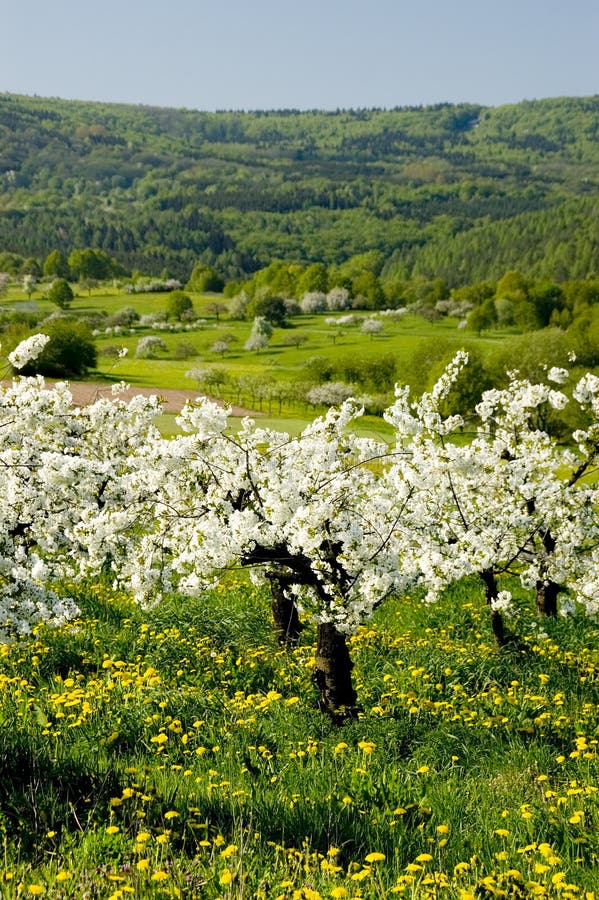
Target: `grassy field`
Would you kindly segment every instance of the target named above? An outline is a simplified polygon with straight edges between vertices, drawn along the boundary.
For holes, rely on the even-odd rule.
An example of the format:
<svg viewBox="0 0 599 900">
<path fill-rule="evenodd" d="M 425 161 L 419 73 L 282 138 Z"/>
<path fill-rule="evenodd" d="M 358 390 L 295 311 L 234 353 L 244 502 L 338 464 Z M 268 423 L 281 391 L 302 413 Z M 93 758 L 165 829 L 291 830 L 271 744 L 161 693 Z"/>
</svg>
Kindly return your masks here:
<svg viewBox="0 0 599 900">
<path fill-rule="evenodd" d="M 459 348 L 476 348 L 484 355 L 501 344 L 506 333 L 478 336 L 458 330 L 456 319 L 445 319 L 431 325 L 419 316 L 409 315 L 401 319 L 382 318 L 383 331 L 374 337 L 361 333 L 360 327 L 335 328 L 325 322 L 330 314 L 300 315 L 290 318 L 288 327 L 275 329 L 269 346 L 261 352 L 247 352 L 243 348 L 251 329 L 251 322 L 233 320 L 221 315 L 218 322 L 210 305 L 216 301 L 213 295 L 192 295 L 197 320 L 189 325 L 178 325 L 173 322 L 162 328 L 122 328 L 107 335 L 102 327 L 96 335 L 98 365 L 89 380 L 123 380 L 134 386 L 194 390 L 198 385 L 186 375 L 192 368 L 211 369 L 224 373 L 229 382 L 212 392 L 215 396 L 253 409 L 268 416 L 269 423 L 284 430 L 296 431 L 312 419 L 318 410 L 295 398 L 287 398 L 280 404 L 276 397 L 258 399 L 249 389 L 240 394 L 230 385 L 233 379 L 265 380 L 292 385 L 313 380 L 309 369 L 310 359 L 325 358 L 334 364 L 340 362 L 365 364 L 389 354 L 396 360 L 396 380 L 412 382 L 420 377 L 422 390 L 428 373 L 423 370 L 427 362 L 414 363 L 415 354 L 422 353 L 422 345 L 443 349 L 446 355 Z M 114 288 L 103 288 L 75 297 L 69 312 L 83 316 L 99 312 L 111 315 L 131 306 L 140 316 L 165 312 L 167 294 L 126 294 Z M 28 308 L 42 314 L 56 313 L 56 308 L 38 294 L 27 304 L 23 292 L 13 288 L 2 304 L 5 309 Z M 155 359 L 135 358 L 139 339 L 150 334 L 160 336 L 168 350 L 159 351 Z M 230 350 L 224 355 L 213 351 L 213 344 L 224 337 L 230 339 Z M 127 356 L 118 360 L 108 354 L 117 347 L 127 349 Z M 375 315 L 360 310 L 356 315 L 362 320 Z M 169 417 L 165 422 L 165 429 L 175 428 Z M 186 345 L 185 358 L 178 358 L 182 345 Z M 303 343 L 295 344 L 299 336 Z"/>
<path fill-rule="evenodd" d="M 311 680 L 315 634 L 308 628 L 295 651 L 280 650 L 270 631 L 268 596 L 239 581 L 194 601 L 172 598 L 147 614 L 105 585 L 95 584 L 74 593 L 82 608 L 81 620 L 60 631 L 40 630 L 34 639 L 2 648 L 0 824 L 5 844 L 0 879 L 2 899 L 42 895 L 53 898 L 179 897 L 302 900 L 399 897 L 465 900 L 541 897 L 593 900 L 599 891 L 598 674 L 596 627 L 587 622 L 551 621 L 540 626 L 524 616 L 521 645 L 500 654 L 494 647 L 479 586 L 466 583 L 433 607 L 423 607 L 414 596 L 387 603 L 351 641 L 361 711 L 357 720 L 336 727 L 316 709 L 316 692 Z"/>
</svg>

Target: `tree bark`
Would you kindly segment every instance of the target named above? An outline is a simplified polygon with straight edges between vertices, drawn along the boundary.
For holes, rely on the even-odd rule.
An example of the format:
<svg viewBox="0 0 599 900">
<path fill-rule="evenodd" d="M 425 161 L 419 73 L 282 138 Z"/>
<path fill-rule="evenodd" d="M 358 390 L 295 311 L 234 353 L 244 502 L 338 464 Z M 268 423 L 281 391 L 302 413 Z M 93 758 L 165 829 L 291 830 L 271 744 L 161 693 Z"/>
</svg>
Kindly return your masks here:
<svg viewBox="0 0 599 900">
<path fill-rule="evenodd" d="M 320 694 L 320 709 L 327 713 L 335 723 L 339 724 L 357 714 L 357 695 L 353 686 L 351 674 L 353 666 L 350 656 L 345 635 L 341 634 L 332 623 L 320 623 L 318 629 L 315 669 L 313 677 Z"/>
<path fill-rule="evenodd" d="M 487 604 L 490 609 L 491 625 L 497 647 L 501 648 L 505 646 L 507 642 L 504 620 L 500 612 L 492 608 L 492 602 L 498 595 L 498 590 L 495 576 L 491 570 L 486 570 L 479 573 L 482 580 L 485 586 L 485 595 Z"/>
<path fill-rule="evenodd" d="M 296 604 L 293 598 L 286 593 L 286 587 L 289 587 L 293 580 L 283 575 L 277 575 L 277 573 L 267 573 L 267 577 L 270 583 L 272 598 L 271 607 L 273 615 L 274 629 L 279 645 L 287 647 L 296 645 L 304 627 L 300 620 Z"/>
<path fill-rule="evenodd" d="M 547 582 L 538 581 L 536 587 L 536 608 L 539 615 L 554 617 L 557 615 L 557 598 L 562 586 L 551 580 Z"/>
</svg>

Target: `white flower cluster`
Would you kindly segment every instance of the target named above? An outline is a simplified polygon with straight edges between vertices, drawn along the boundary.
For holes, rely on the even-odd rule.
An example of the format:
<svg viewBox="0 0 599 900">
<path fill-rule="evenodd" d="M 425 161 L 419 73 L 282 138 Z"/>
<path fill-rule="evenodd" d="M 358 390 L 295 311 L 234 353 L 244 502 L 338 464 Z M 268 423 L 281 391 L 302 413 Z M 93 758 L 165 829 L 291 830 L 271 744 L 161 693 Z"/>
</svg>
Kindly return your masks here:
<svg viewBox="0 0 599 900">
<path fill-rule="evenodd" d="M 235 434 L 228 429 L 228 411 L 203 398 L 185 408 L 178 419 L 183 433 L 167 439 L 153 425 L 161 406 L 155 398 L 104 398 L 85 408 L 74 407 L 66 384 L 47 391 L 41 378 L 23 379 L 0 391 L 0 636 L 28 633 L 38 620 L 58 624 L 76 613 L 75 605 L 52 592 L 54 579 L 77 579 L 110 563 L 116 580 L 130 589 L 140 603 L 153 603 L 172 588 L 191 595 L 213 584 L 231 567 L 249 566 L 257 576 L 281 577 L 306 619 L 333 623 L 340 632 L 351 633 L 389 593 L 418 582 L 426 586 L 431 602 L 446 585 L 469 574 L 480 574 L 493 616 L 513 615 L 518 601 L 496 585 L 500 575 L 514 572 L 543 598 L 559 595 L 562 614 L 576 603 L 593 616 L 599 612 L 599 488 L 584 477 L 599 455 L 599 379 L 587 374 L 574 389 L 574 399 L 587 413 L 588 429 L 577 431 L 578 450 L 566 452 L 537 425 L 542 407 L 563 408 L 567 396 L 546 385 L 532 384 L 514 375 L 507 390 L 486 392 L 478 408 L 481 426 L 471 442 L 454 441 L 451 434 L 463 424 L 460 416 L 444 417 L 440 409 L 468 358 L 459 353 L 432 390 L 413 404 L 407 388 L 399 388 L 386 416 L 396 432 L 393 445 L 357 438 L 351 428 L 363 411 L 348 399 L 294 437 L 262 428 L 247 418 Z M 30 351 L 16 348 L 21 359 Z"/>
<path fill-rule="evenodd" d="M 30 362 L 38 357 L 46 345 L 50 341 L 50 337 L 42 333 L 38 333 L 31 336 L 20 343 L 12 352 L 8 354 L 8 359 L 13 368 L 18 370 L 23 368 Z"/>
</svg>

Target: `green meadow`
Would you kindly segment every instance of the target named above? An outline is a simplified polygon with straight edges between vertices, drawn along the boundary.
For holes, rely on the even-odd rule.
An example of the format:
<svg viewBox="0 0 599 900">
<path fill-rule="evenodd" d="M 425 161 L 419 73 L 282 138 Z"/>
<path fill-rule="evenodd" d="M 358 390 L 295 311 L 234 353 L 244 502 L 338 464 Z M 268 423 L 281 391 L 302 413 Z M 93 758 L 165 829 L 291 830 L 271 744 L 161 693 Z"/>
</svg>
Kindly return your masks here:
<svg viewBox="0 0 599 900">
<path fill-rule="evenodd" d="M 251 330 L 251 321 L 236 320 L 221 312 L 217 320 L 213 309 L 215 302 L 227 305 L 220 296 L 191 294 L 196 319 L 188 324 L 172 321 L 149 327 L 132 326 L 106 330 L 104 324 L 96 325 L 95 340 L 98 352 L 97 369 L 88 375 L 88 381 L 124 381 L 135 387 L 184 390 L 205 393 L 260 414 L 262 423 L 291 432 L 299 430 L 324 408 L 307 404 L 301 391 L 315 381 L 314 370 L 327 361 L 333 366 L 360 368 L 382 358 L 393 357 L 395 376 L 385 384 L 383 392 L 390 403 L 394 381 L 411 383 L 421 390 L 429 385 L 428 367 L 440 358 L 446 360 L 456 349 L 471 348 L 484 356 L 500 345 L 509 332 L 497 332 L 481 336 L 459 330 L 457 319 L 447 318 L 431 324 L 421 317 L 409 314 L 402 318 L 381 317 L 363 310 L 356 311 L 357 326 L 345 327 L 331 325 L 325 320 L 342 318 L 346 313 L 289 316 L 286 327 L 275 328 L 267 348 L 258 352 L 243 349 Z M 128 294 L 108 286 L 77 295 L 67 313 L 76 317 L 113 316 L 128 306 L 140 316 L 164 314 L 167 293 Z M 41 316 L 57 312 L 55 306 L 37 294 L 27 303 L 24 294 L 14 287 L 2 304 L 5 310 L 28 309 Z M 149 335 L 158 336 L 167 347 L 150 359 L 135 358 L 139 339 Z M 187 375 L 193 368 L 221 373 L 222 382 L 208 390 Z M 383 323 L 381 333 L 371 336 L 360 331 L 361 322 L 374 317 Z M 365 417 L 365 430 L 389 434 L 381 418 Z M 163 425 L 168 430 L 175 427 L 172 415 L 165 414 Z M 287 385 L 288 391 L 267 390 L 264 384 Z M 216 352 L 213 345 L 224 340 L 228 345 L 226 352 Z M 123 359 L 113 356 L 117 348 L 126 348 L 127 354 Z M 372 394 L 372 386 L 358 387 L 358 393 Z M 244 381 L 243 389 L 236 386 L 239 379 Z"/>
<path fill-rule="evenodd" d="M 1 898 L 193 898 L 279 900 L 400 897 L 463 900 L 542 897 L 563 900 L 594 900 L 599 889 L 598 673 L 596 626 L 586 621 L 536 623 L 532 616 L 520 622 L 522 640 L 499 654 L 494 645 L 481 589 L 474 581 L 454 589 L 435 607 L 424 607 L 415 595 L 390 601 L 350 640 L 360 707 L 358 718 L 338 727 L 317 710 L 317 691 L 311 680 L 315 633 L 308 627 L 295 650 L 280 649 L 271 630 L 268 595 L 235 578 L 225 587 L 193 600 L 172 597 L 147 613 L 104 583 L 64 587 L 81 605 L 81 619 L 58 631 L 41 628 L 33 638 L 1 649 L 0 816 L 4 847 L 0 876 Z"/>
</svg>

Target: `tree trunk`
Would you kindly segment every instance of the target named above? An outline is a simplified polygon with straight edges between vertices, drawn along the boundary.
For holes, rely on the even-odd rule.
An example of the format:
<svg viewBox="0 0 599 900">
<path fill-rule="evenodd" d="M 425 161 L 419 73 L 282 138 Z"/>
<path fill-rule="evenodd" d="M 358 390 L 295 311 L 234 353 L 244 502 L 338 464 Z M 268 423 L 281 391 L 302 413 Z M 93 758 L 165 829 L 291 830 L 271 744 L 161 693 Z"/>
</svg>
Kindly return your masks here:
<svg viewBox="0 0 599 900">
<path fill-rule="evenodd" d="M 551 580 L 547 582 L 538 581 L 536 587 L 536 608 L 539 615 L 555 617 L 557 614 L 557 598 L 562 586 Z"/>
<path fill-rule="evenodd" d="M 294 599 L 286 594 L 285 587 L 289 585 L 289 580 L 282 576 L 277 577 L 276 573 L 268 573 L 272 597 L 271 607 L 273 615 L 275 634 L 280 645 L 289 647 L 297 644 L 304 627 L 300 620 L 297 608 Z"/>
<path fill-rule="evenodd" d="M 320 692 L 320 708 L 329 715 L 334 722 L 339 724 L 357 714 L 357 695 L 353 686 L 351 676 L 352 664 L 345 636 L 338 631 L 332 623 L 321 623 L 318 627 L 318 631 L 315 667 L 313 678 Z"/>
<path fill-rule="evenodd" d="M 505 646 L 507 642 L 503 617 L 500 612 L 492 608 L 492 602 L 498 595 L 498 590 L 495 576 L 491 570 L 485 570 L 479 574 L 485 585 L 485 595 L 487 604 L 490 609 L 491 621 L 491 625 L 497 647 L 501 648 Z"/>
</svg>

